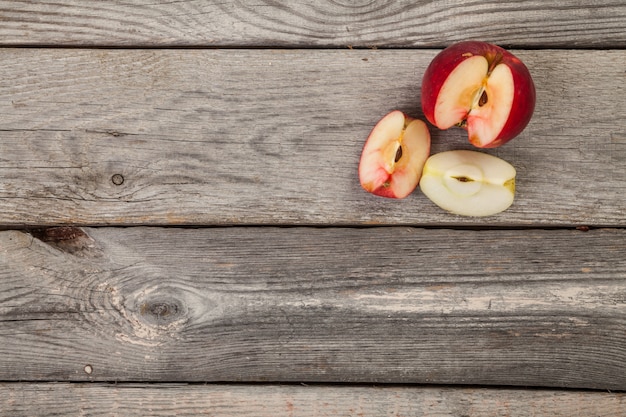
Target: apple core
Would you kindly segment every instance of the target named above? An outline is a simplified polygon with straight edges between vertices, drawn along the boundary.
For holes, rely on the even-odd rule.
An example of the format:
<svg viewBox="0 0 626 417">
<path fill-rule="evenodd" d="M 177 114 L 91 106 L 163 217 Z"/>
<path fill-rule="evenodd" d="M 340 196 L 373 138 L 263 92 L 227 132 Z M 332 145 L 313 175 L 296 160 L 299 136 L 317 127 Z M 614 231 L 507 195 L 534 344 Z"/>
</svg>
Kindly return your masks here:
<svg viewBox="0 0 626 417">
<path fill-rule="evenodd" d="M 463 164 L 450 168 L 444 175 L 444 183 L 449 190 L 454 193 L 461 196 L 467 196 L 475 194 L 479 191 L 482 185 L 483 177 L 482 170 L 474 165 Z"/>
</svg>

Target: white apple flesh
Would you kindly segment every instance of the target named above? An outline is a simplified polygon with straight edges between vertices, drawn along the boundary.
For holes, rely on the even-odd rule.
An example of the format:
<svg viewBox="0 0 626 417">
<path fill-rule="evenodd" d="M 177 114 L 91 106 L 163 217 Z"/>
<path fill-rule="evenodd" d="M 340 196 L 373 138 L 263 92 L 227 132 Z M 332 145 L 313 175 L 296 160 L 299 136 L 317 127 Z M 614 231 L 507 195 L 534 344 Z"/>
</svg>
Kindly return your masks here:
<svg viewBox="0 0 626 417">
<path fill-rule="evenodd" d="M 467 216 L 490 216 L 501 212 L 510 207 L 514 199 L 516 170 L 511 164 L 495 156 L 479 152 L 463 150 L 455 150 L 443 152 L 433 155 L 426 161 L 419 185 L 422 192 L 436 205 L 452 213 Z"/>
<path fill-rule="evenodd" d="M 426 125 L 423 121 L 409 117 L 400 111 L 396 110 L 388 114 L 379 121 L 371 132 L 364 146 L 359 165 L 359 177 L 361 185 L 365 190 L 376 195 L 391 198 L 403 198 L 409 195 L 418 185 L 425 162 L 430 153 L 430 134 Z"/>
</svg>

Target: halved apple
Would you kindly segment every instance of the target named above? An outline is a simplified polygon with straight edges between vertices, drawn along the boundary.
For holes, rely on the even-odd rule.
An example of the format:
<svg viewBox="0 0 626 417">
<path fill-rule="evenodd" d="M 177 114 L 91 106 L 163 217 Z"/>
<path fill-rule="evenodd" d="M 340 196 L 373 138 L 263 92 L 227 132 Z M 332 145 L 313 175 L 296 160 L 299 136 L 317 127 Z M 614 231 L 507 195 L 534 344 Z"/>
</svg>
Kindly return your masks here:
<svg viewBox="0 0 626 417">
<path fill-rule="evenodd" d="M 423 121 L 410 117 L 400 111 L 396 110 L 389 113 L 378 122 L 371 132 L 364 146 L 359 165 L 359 177 L 361 185 L 365 190 L 376 195 L 391 198 L 403 198 L 410 194 L 418 185 L 424 164 L 430 153 L 430 134 L 427 126 Z"/>
<path fill-rule="evenodd" d="M 511 164 L 495 156 L 479 152 L 464 150 L 455 150 L 438 153 L 432 156 L 426 161 L 420 183 L 420 189 L 428 198 L 438 206 L 452 213 L 467 216 L 488 216 L 504 211 L 513 203 L 515 191 L 515 182 L 516 170 Z"/>
<path fill-rule="evenodd" d="M 498 147 L 520 134 L 532 118 L 536 97 L 534 83 L 526 66 L 515 56 L 501 47 L 483 42 L 467 41 L 452 45 L 440 52 L 433 60 L 425 72 L 422 82 L 421 102 L 425 117 L 434 125 L 441 129 L 447 129 L 455 125 L 465 128 L 468 132 L 469 140 L 474 146 L 482 148 Z"/>
</svg>

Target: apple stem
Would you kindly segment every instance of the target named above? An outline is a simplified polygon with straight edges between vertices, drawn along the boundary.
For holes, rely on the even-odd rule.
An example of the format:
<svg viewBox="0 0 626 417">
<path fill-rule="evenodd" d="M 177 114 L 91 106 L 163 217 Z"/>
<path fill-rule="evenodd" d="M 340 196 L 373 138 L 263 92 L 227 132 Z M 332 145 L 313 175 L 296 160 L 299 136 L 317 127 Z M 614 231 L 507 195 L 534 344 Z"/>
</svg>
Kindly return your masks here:
<svg viewBox="0 0 626 417">
<path fill-rule="evenodd" d="M 503 59 L 503 55 L 501 52 L 497 52 L 494 56 L 490 57 L 487 57 L 489 63 L 488 74 L 489 75 L 490 75 L 497 65 L 501 63 Z"/>
</svg>

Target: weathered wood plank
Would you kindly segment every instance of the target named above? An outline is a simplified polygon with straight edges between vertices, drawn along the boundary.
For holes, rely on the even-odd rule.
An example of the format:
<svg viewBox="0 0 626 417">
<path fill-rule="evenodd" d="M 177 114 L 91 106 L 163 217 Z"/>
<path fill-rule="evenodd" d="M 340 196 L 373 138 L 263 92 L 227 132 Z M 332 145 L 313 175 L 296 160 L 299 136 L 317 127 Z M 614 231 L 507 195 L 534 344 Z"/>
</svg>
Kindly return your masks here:
<svg viewBox="0 0 626 417">
<path fill-rule="evenodd" d="M 350 229 L 332 228 L 245 228 L 175 229 L 171 228 L 87 229 L 86 234 L 67 232 L 41 234 L 46 242 L 18 231 L 0 232 L 0 378 L 5 381 L 278 381 L 440 383 L 626 389 L 626 230 L 538 230 L 481 232 L 438 229 L 382 228 Z"/>
<path fill-rule="evenodd" d="M 389 201 L 369 195 L 360 188 L 357 175 L 358 161 L 365 138 L 379 117 L 396 107 L 420 118 L 419 97 L 422 72 L 437 51 L 201 50 L 90 50 L 0 49 L 0 96 L 7 98 L 0 103 L 0 225 L 80 224 L 84 225 L 151 224 L 294 224 L 521 225 L 575 225 L 626 226 L 626 105 L 625 51 L 515 51 L 529 66 L 537 84 L 538 101 L 534 118 L 519 138 L 496 150 L 486 151 L 510 161 L 518 170 L 516 203 L 505 213 L 485 220 L 447 215 L 418 192 L 403 201 Z M 433 152 L 470 147 L 462 129 L 442 132 L 432 129 Z"/>
<path fill-rule="evenodd" d="M 131 416 L 196 416 L 203 415 L 227 417 L 233 416 L 278 417 L 286 416 L 343 417 L 417 416 L 424 417 L 612 417 L 626 415 L 626 394 L 617 393 L 539 390 L 483 389 L 468 388 L 460 389 L 425 387 L 386 387 L 237 385 L 117 384 L 113 385 L 93 384 L 48 384 L 2 383 L 0 387 L 0 404 L 4 413 L 13 416 L 33 416 L 114 415 L 118 417 Z"/>
<path fill-rule="evenodd" d="M 193 46 L 347 46 L 440 47 L 456 41 L 474 38 L 519 47 L 626 47 L 626 5 L 620 0 L 581 0 L 564 3 L 557 1 L 471 1 L 442 3 L 426 1 L 311 2 L 293 1 L 288 3 L 268 1 L 254 2 L 188 1 L 141 1 L 125 2 L 117 0 L 5 1 L 0 7 L 0 41 L 5 45 Z"/>
</svg>

